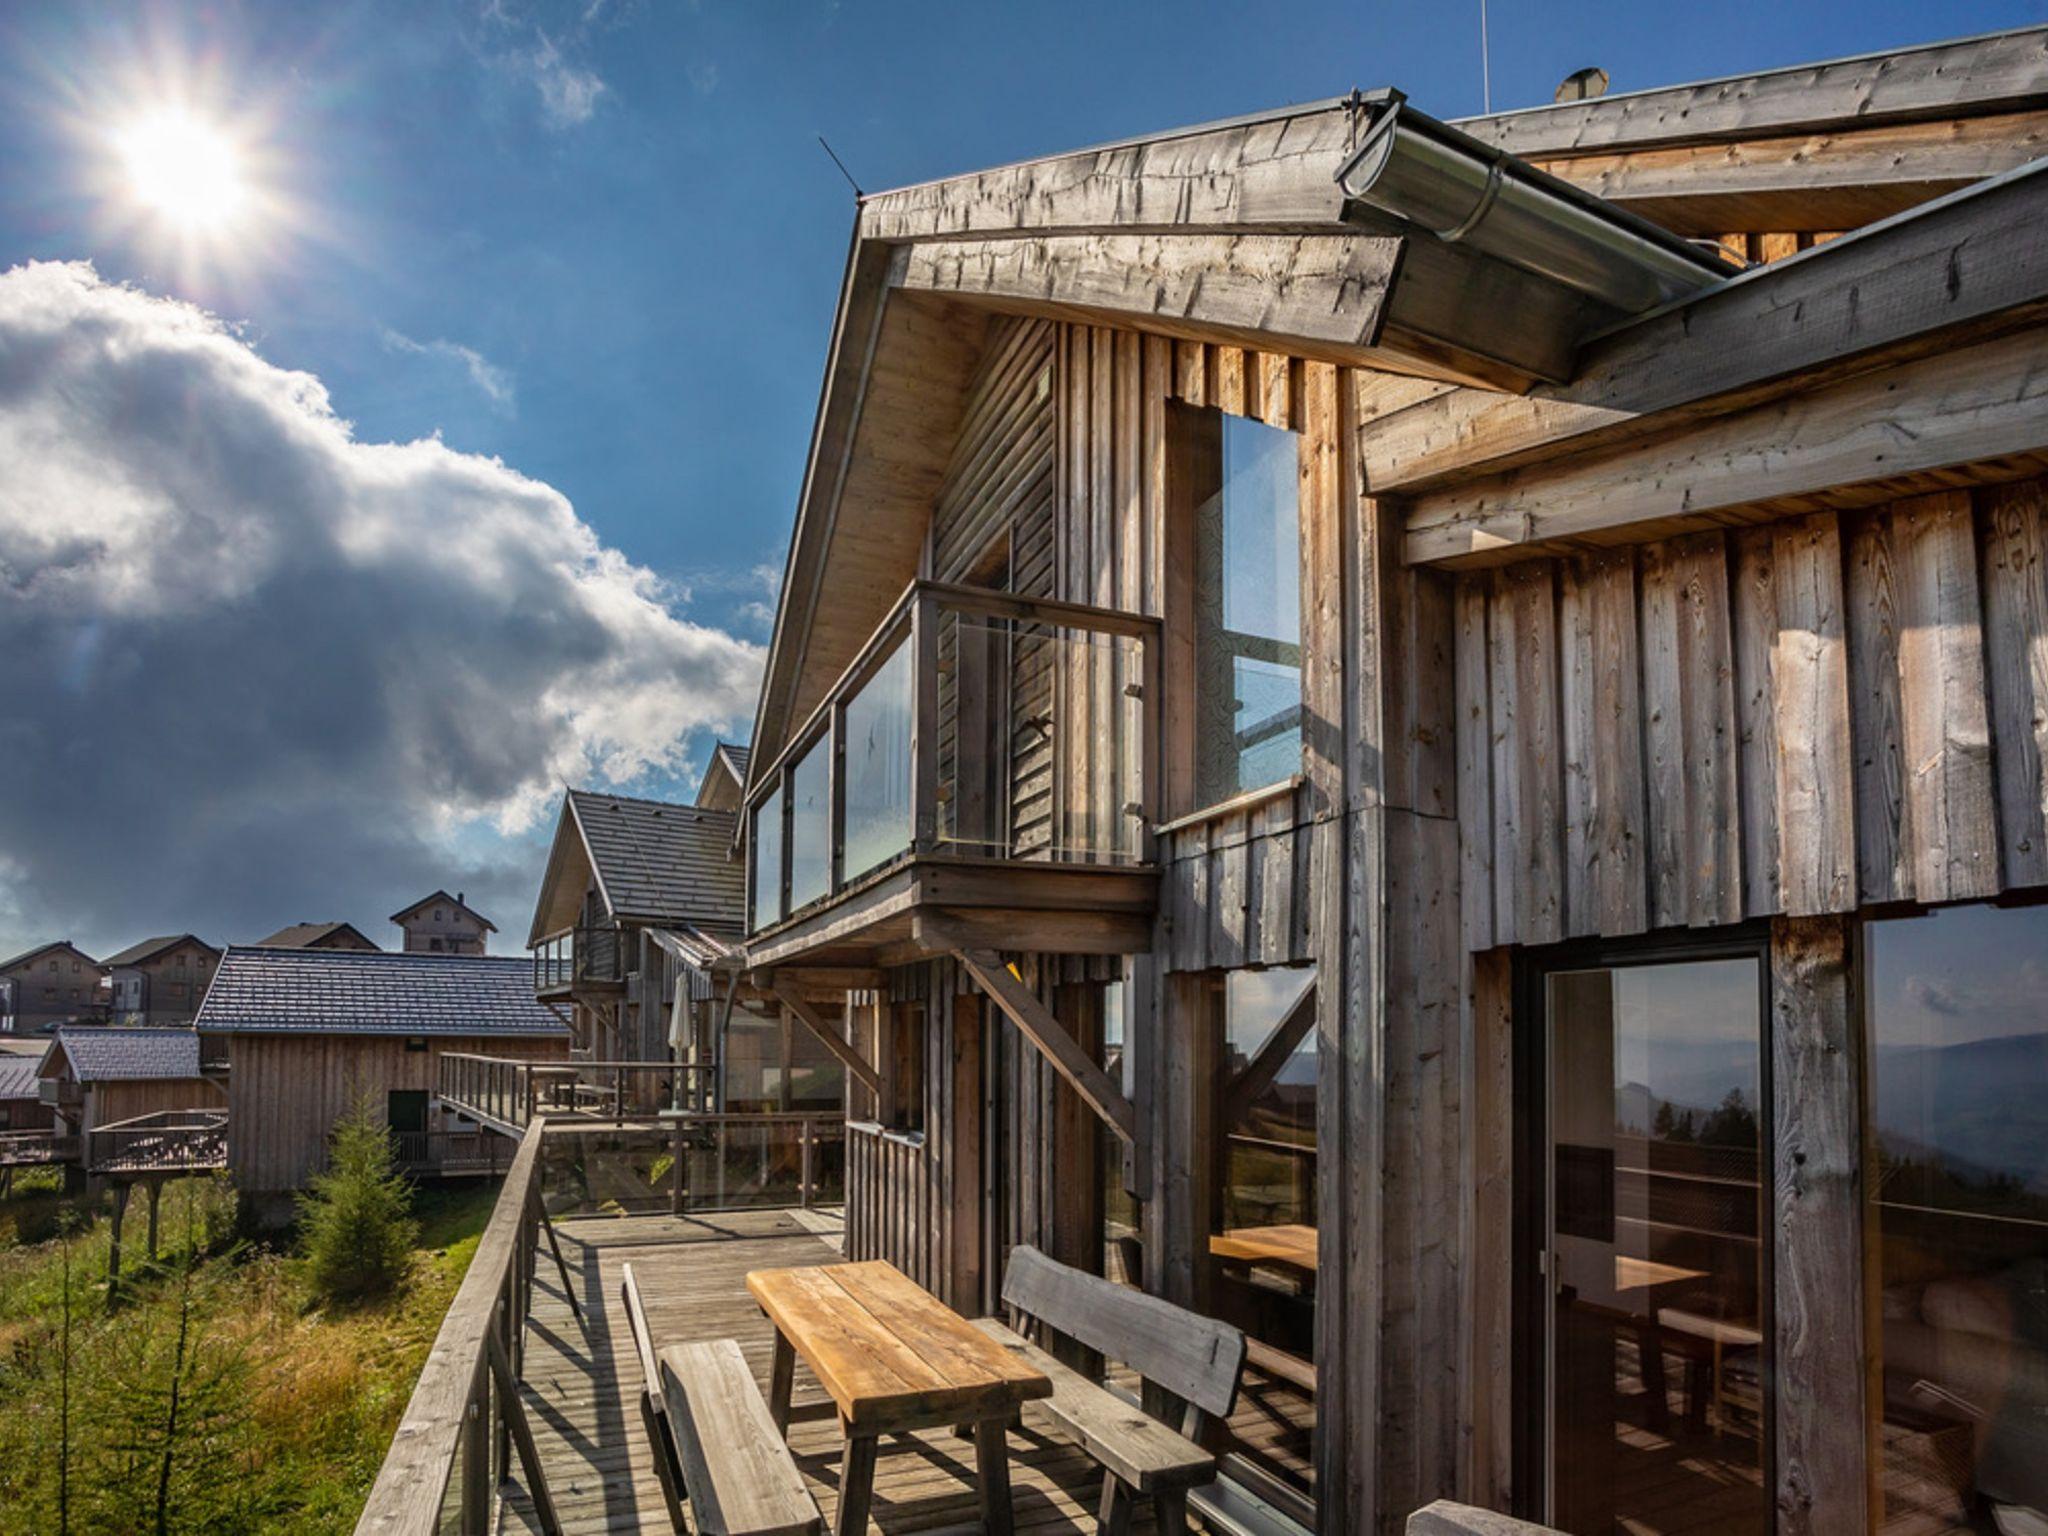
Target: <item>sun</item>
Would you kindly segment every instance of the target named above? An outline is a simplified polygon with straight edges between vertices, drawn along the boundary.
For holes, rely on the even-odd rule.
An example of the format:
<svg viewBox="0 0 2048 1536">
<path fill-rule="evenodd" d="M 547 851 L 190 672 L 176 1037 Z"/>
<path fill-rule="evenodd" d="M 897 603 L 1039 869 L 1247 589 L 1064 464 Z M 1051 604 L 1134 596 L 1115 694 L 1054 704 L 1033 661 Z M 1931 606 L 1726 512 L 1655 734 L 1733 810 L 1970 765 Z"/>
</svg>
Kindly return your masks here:
<svg viewBox="0 0 2048 1536">
<path fill-rule="evenodd" d="M 128 195 L 139 208 L 188 234 L 219 234 L 244 213 L 250 197 L 241 147 L 224 127 L 179 109 L 164 109 L 142 115 L 122 127 L 116 135 L 116 146 L 126 178 Z"/>
</svg>

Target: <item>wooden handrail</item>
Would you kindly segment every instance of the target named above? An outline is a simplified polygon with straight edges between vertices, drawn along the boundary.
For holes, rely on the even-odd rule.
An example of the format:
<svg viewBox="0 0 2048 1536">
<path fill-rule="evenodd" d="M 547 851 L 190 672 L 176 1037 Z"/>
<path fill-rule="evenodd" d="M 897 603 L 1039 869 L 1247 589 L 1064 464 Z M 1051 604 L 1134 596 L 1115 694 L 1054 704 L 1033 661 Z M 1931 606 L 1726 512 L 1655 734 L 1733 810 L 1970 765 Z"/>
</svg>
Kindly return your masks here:
<svg viewBox="0 0 2048 1536">
<path fill-rule="evenodd" d="M 489 1528 L 496 1486 L 490 1467 L 493 1445 L 504 1437 L 523 1438 L 523 1411 L 493 1364 L 493 1352 L 515 1364 L 520 1357 L 531 1265 L 541 1219 L 537 1175 L 546 1119 L 535 1119 L 522 1138 L 469 1267 L 441 1325 L 357 1525 L 357 1536 L 437 1536 L 450 1480 L 462 1466 L 460 1531 L 480 1534 Z M 529 1494 L 544 1532 L 561 1529 L 537 1465 L 525 1468 Z"/>
</svg>

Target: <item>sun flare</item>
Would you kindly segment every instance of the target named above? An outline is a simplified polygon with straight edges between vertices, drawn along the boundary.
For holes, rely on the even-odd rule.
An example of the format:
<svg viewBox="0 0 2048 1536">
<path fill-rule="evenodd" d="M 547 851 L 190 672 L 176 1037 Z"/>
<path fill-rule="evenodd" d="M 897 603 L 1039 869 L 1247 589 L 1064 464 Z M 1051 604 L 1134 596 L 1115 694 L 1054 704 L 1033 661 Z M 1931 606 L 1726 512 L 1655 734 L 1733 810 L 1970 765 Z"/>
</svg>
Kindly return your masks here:
<svg viewBox="0 0 2048 1536">
<path fill-rule="evenodd" d="M 130 195 L 141 208 L 190 233 L 216 233 L 239 217 L 249 200 L 242 153 L 232 136 L 219 126 L 175 109 L 150 113 L 125 126 L 116 137 Z"/>
</svg>

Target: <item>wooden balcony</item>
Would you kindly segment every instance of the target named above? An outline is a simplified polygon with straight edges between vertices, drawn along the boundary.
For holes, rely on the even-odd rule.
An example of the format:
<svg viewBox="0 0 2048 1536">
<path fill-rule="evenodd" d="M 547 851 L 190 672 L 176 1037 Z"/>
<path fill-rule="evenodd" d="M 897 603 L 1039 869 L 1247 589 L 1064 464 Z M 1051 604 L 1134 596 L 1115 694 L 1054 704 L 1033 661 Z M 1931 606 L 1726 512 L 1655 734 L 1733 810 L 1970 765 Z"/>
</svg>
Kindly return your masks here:
<svg viewBox="0 0 2048 1536">
<path fill-rule="evenodd" d="M 535 996 L 545 1000 L 605 1000 L 624 994 L 629 946 L 625 934 L 613 925 L 581 925 L 544 938 L 531 949 Z"/>
<path fill-rule="evenodd" d="M 913 583 L 786 747 L 757 777 L 748 809 L 750 966 L 865 966 L 897 964 L 965 948 L 1111 954 L 1148 950 L 1159 885 L 1151 847 L 1158 778 L 1160 640 L 1158 621 L 1141 615 L 930 582 Z"/>
</svg>

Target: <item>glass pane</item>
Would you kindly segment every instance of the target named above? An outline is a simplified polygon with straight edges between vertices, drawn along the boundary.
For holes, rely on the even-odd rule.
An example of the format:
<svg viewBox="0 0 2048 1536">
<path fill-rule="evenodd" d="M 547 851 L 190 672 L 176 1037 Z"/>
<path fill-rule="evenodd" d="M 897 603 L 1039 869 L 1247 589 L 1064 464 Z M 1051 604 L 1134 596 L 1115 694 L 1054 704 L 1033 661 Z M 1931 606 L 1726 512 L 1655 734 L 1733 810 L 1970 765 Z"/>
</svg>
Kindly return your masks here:
<svg viewBox="0 0 2048 1536">
<path fill-rule="evenodd" d="M 909 646 L 904 643 L 846 706 L 844 718 L 845 744 L 842 769 L 846 780 L 843 870 L 849 881 L 906 851 L 911 841 L 911 674 Z"/>
<path fill-rule="evenodd" d="M 1220 432 L 1221 486 L 1197 511 L 1198 796 L 1206 805 L 1283 780 L 1299 771 L 1301 760 L 1300 677 L 1299 457 L 1297 436 L 1241 417 L 1224 416 Z"/>
<path fill-rule="evenodd" d="M 1884 1531 L 1984 1530 L 1987 1513 L 2001 1529 L 2019 1529 L 2020 1510 L 2048 1511 L 2048 910 L 1970 907 L 1868 925 L 1869 1097 L 1875 1135 L 1867 1232 L 1880 1248 L 1883 1391 L 1880 1405 Z"/>
<path fill-rule="evenodd" d="M 1211 1293 L 1216 1314 L 1244 1329 L 1262 1347 L 1247 1362 L 1239 1406 L 1228 1426 L 1229 1448 L 1259 1476 L 1296 1495 L 1312 1495 L 1315 1417 L 1314 1314 L 1319 1250 L 1317 1232 L 1316 1044 L 1312 1007 L 1297 1009 L 1314 983 L 1314 969 L 1298 968 L 1230 972 L 1217 979 L 1210 995 L 1221 1016 L 1208 1025 L 1220 1034 L 1221 1059 L 1216 1078 L 1222 1178 L 1209 1245 Z"/>
<path fill-rule="evenodd" d="M 1141 855 L 1142 823 L 1126 809 L 1143 801 L 1141 700 L 1127 690 L 1141 680 L 1142 651 L 1134 639 L 1067 627 L 1017 624 L 948 613 L 940 619 L 939 829 L 948 853 L 1108 862 L 1135 860 Z"/>
<path fill-rule="evenodd" d="M 783 848 L 781 791 L 777 790 L 762 801 L 755 811 L 751 839 L 753 888 L 751 926 L 756 931 L 783 916 L 781 904 L 782 854 Z"/>
<path fill-rule="evenodd" d="M 1124 1142 L 1104 1124 L 1099 1130 L 1103 1176 L 1103 1272 L 1108 1279 L 1142 1288 L 1142 1256 L 1140 1211 L 1126 1184 L 1127 1153 Z M 1102 1045 L 1101 1064 L 1113 1082 L 1130 1089 L 1125 1070 L 1125 987 L 1121 981 L 1106 983 L 1103 989 Z"/>
<path fill-rule="evenodd" d="M 794 767 L 790 780 L 791 810 L 789 831 L 790 851 L 790 910 L 795 911 L 826 894 L 829 883 L 830 854 L 829 789 L 830 735 L 820 739 Z"/>
<path fill-rule="evenodd" d="M 1763 1372 L 1761 1007 L 1755 959 L 1559 972 L 1547 980 L 1549 1065 L 1548 1308 L 1550 1524 L 1573 1533 L 1764 1532 L 1772 1519 L 1762 1473 L 1767 1393 Z"/>
</svg>

